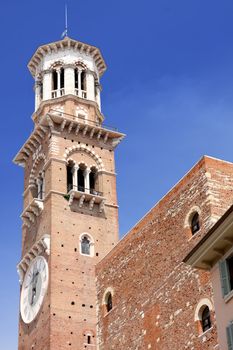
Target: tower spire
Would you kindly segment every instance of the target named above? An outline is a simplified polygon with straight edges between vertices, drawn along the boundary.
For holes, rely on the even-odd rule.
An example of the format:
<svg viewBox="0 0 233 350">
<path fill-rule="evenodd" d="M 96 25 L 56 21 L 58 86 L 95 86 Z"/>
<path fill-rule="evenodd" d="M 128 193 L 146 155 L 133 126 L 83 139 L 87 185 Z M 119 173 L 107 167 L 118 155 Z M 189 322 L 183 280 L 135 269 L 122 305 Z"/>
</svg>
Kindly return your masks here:
<svg viewBox="0 0 233 350">
<path fill-rule="evenodd" d="M 65 29 L 62 34 L 61 37 L 62 38 L 67 37 L 68 35 L 68 17 L 67 8 L 67 4 L 65 4 Z"/>
</svg>

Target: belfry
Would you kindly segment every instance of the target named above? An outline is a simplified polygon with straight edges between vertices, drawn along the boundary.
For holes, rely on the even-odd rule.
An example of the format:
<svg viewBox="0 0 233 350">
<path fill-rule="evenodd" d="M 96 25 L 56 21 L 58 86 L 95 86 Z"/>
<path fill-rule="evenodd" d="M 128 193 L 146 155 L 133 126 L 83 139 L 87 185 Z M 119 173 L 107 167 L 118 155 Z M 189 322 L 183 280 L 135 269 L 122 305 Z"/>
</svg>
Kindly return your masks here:
<svg viewBox="0 0 233 350">
<path fill-rule="evenodd" d="M 114 159 L 114 149 L 125 136 L 115 129 L 104 126 L 104 117 L 101 111 L 101 90 L 100 79 L 107 67 L 99 49 L 93 46 L 66 37 L 62 40 L 39 47 L 29 62 L 28 67 L 35 81 L 35 110 L 32 116 L 35 128 L 14 159 L 15 163 L 24 167 L 24 203 L 22 215 L 22 258 L 18 265 L 21 286 L 19 332 L 19 350 L 96 349 L 96 297 L 95 265 L 114 247 L 118 240 L 118 210 L 116 188 L 116 177 Z"/>
</svg>

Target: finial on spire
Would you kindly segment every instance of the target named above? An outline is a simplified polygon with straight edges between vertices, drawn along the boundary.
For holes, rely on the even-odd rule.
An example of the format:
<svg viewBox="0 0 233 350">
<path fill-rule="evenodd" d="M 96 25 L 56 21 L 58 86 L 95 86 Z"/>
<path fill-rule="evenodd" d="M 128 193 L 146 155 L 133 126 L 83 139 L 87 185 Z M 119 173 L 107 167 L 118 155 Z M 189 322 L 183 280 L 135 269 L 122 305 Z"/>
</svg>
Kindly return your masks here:
<svg viewBox="0 0 233 350">
<path fill-rule="evenodd" d="M 67 8 L 67 4 L 65 4 L 65 29 L 62 34 L 61 37 L 62 38 L 67 37 L 68 35 L 68 21 Z"/>
</svg>

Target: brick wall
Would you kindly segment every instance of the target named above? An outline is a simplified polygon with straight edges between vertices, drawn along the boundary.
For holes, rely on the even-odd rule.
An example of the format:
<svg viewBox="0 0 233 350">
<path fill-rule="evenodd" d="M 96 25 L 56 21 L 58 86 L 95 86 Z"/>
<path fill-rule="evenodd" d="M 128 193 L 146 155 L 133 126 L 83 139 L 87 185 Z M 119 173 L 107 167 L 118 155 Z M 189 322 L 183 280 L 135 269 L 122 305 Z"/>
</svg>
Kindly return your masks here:
<svg viewBox="0 0 233 350">
<path fill-rule="evenodd" d="M 213 328 L 204 335 L 199 335 L 198 328 L 194 321 L 195 309 L 201 298 L 209 298 L 212 302 L 212 287 L 210 283 L 208 273 L 195 271 L 182 263 L 183 257 L 200 239 L 232 203 L 233 199 L 233 164 L 204 156 L 184 177 L 118 244 L 97 266 L 98 330 L 99 349 L 103 350 L 114 349 L 156 349 L 161 350 L 202 349 L 214 349 L 217 344 L 217 338 L 214 314 L 212 312 L 212 320 Z M 200 210 L 200 219 L 201 229 L 192 237 L 188 219 L 193 208 Z M 103 300 L 106 289 L 110 287 L 113 291 L 113 309 L 107 314 Z"/>
<path fill-rule="evenodd" d="M 19 318 L 19 350 L 25 350 L 34 349 L 38 350 L 91 349 L 96 349 L 96 296 L 95 265 L 118 243 L 118 211 L 116 191 L 116 180 L 114 154 L 114 148 L 111 144 L 95 138 L 90 139 L 82 133 L 76 134 L 75 129 L 68 131 L 68 128 L 61 130 L 61 125 L 55 124 L 53 130 L 48 131 L 36 154 L 30 156 L 25 167 L 24 196 L 24 210 L 33 200 L 32 174 L 36 179 L 40 171 L 45 171 L 45 196 L 43 202 L 44 207 L 40 215 L 35 218 L 30 227 L 23 225 L 22 246 L 22 257 L 29 251 L 33 244 L 39 240 L 43 234 L 49 234 L 51 239 L 50 257 L 46 257 L 49 267 L 49 287 L 40 311 L 34 321 L 27 325 Z M 106 200 L 104 210 L 100 212 L 99 204 L 94 202 L 92 210 L 86 202 L 81 208 L 77 198 L 70 206 L 67 196 L 67 172 L 66 165 L 69 157 L 78 164 L 83 163 L 90 167 L 95 165 L 99 170 L 98 175 L 98 185 Z M 84 233 L 93 238 L 94 250 L 93 256 L 84 255 L 80 254 L 80 236 Z M 74 113 L 75 104 L 68 101 L 65 107 L 66 113 Z M 89 119 L 93 120 L 96 116 L 94 107 L 89 106 Z M 87 335 L 91 335 L 91 344 L 87 344 Z M 104 166 L 99 169 L 99 164 Z"/>
</svg>

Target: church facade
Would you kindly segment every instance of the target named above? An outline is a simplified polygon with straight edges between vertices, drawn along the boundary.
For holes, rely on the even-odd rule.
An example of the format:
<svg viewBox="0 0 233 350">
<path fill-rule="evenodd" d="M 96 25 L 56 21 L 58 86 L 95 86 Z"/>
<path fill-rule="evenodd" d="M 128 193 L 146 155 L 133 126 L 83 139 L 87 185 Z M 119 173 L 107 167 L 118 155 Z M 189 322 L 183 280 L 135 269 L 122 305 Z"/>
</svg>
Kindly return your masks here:
<svg viewBox="0 0 233 350">
<path fill-rule="evenodd" d="M 114 151 L 125 135 L 115 129 L 106 127 L 101 109 L 101 89 L 100 78 L 107 68 L 99 48 L 66 37 L 62 40 L 39 47 L 27 65 L 35 81 L 35 110 L 33 114 L 34 130 L 16 156 L 14 162 L 24 168 L 24 203 L 22 215 L 22 257 L 17 267 L 20 280 L 19 350 L 99 349 L 104 350 L 116 349 L 120 350 L 153 349 L 163 350 L 200 349 L 218 349 L 218 344 L 211 284 L 208 272 L 201 272 L 185 265 L 182 261 L 187 253 L 203 236 L 233 202 L 233 164 L 204 156 L 164 198 L 120 241 L 118 237 L 118 210 Z"/>
</svg>

